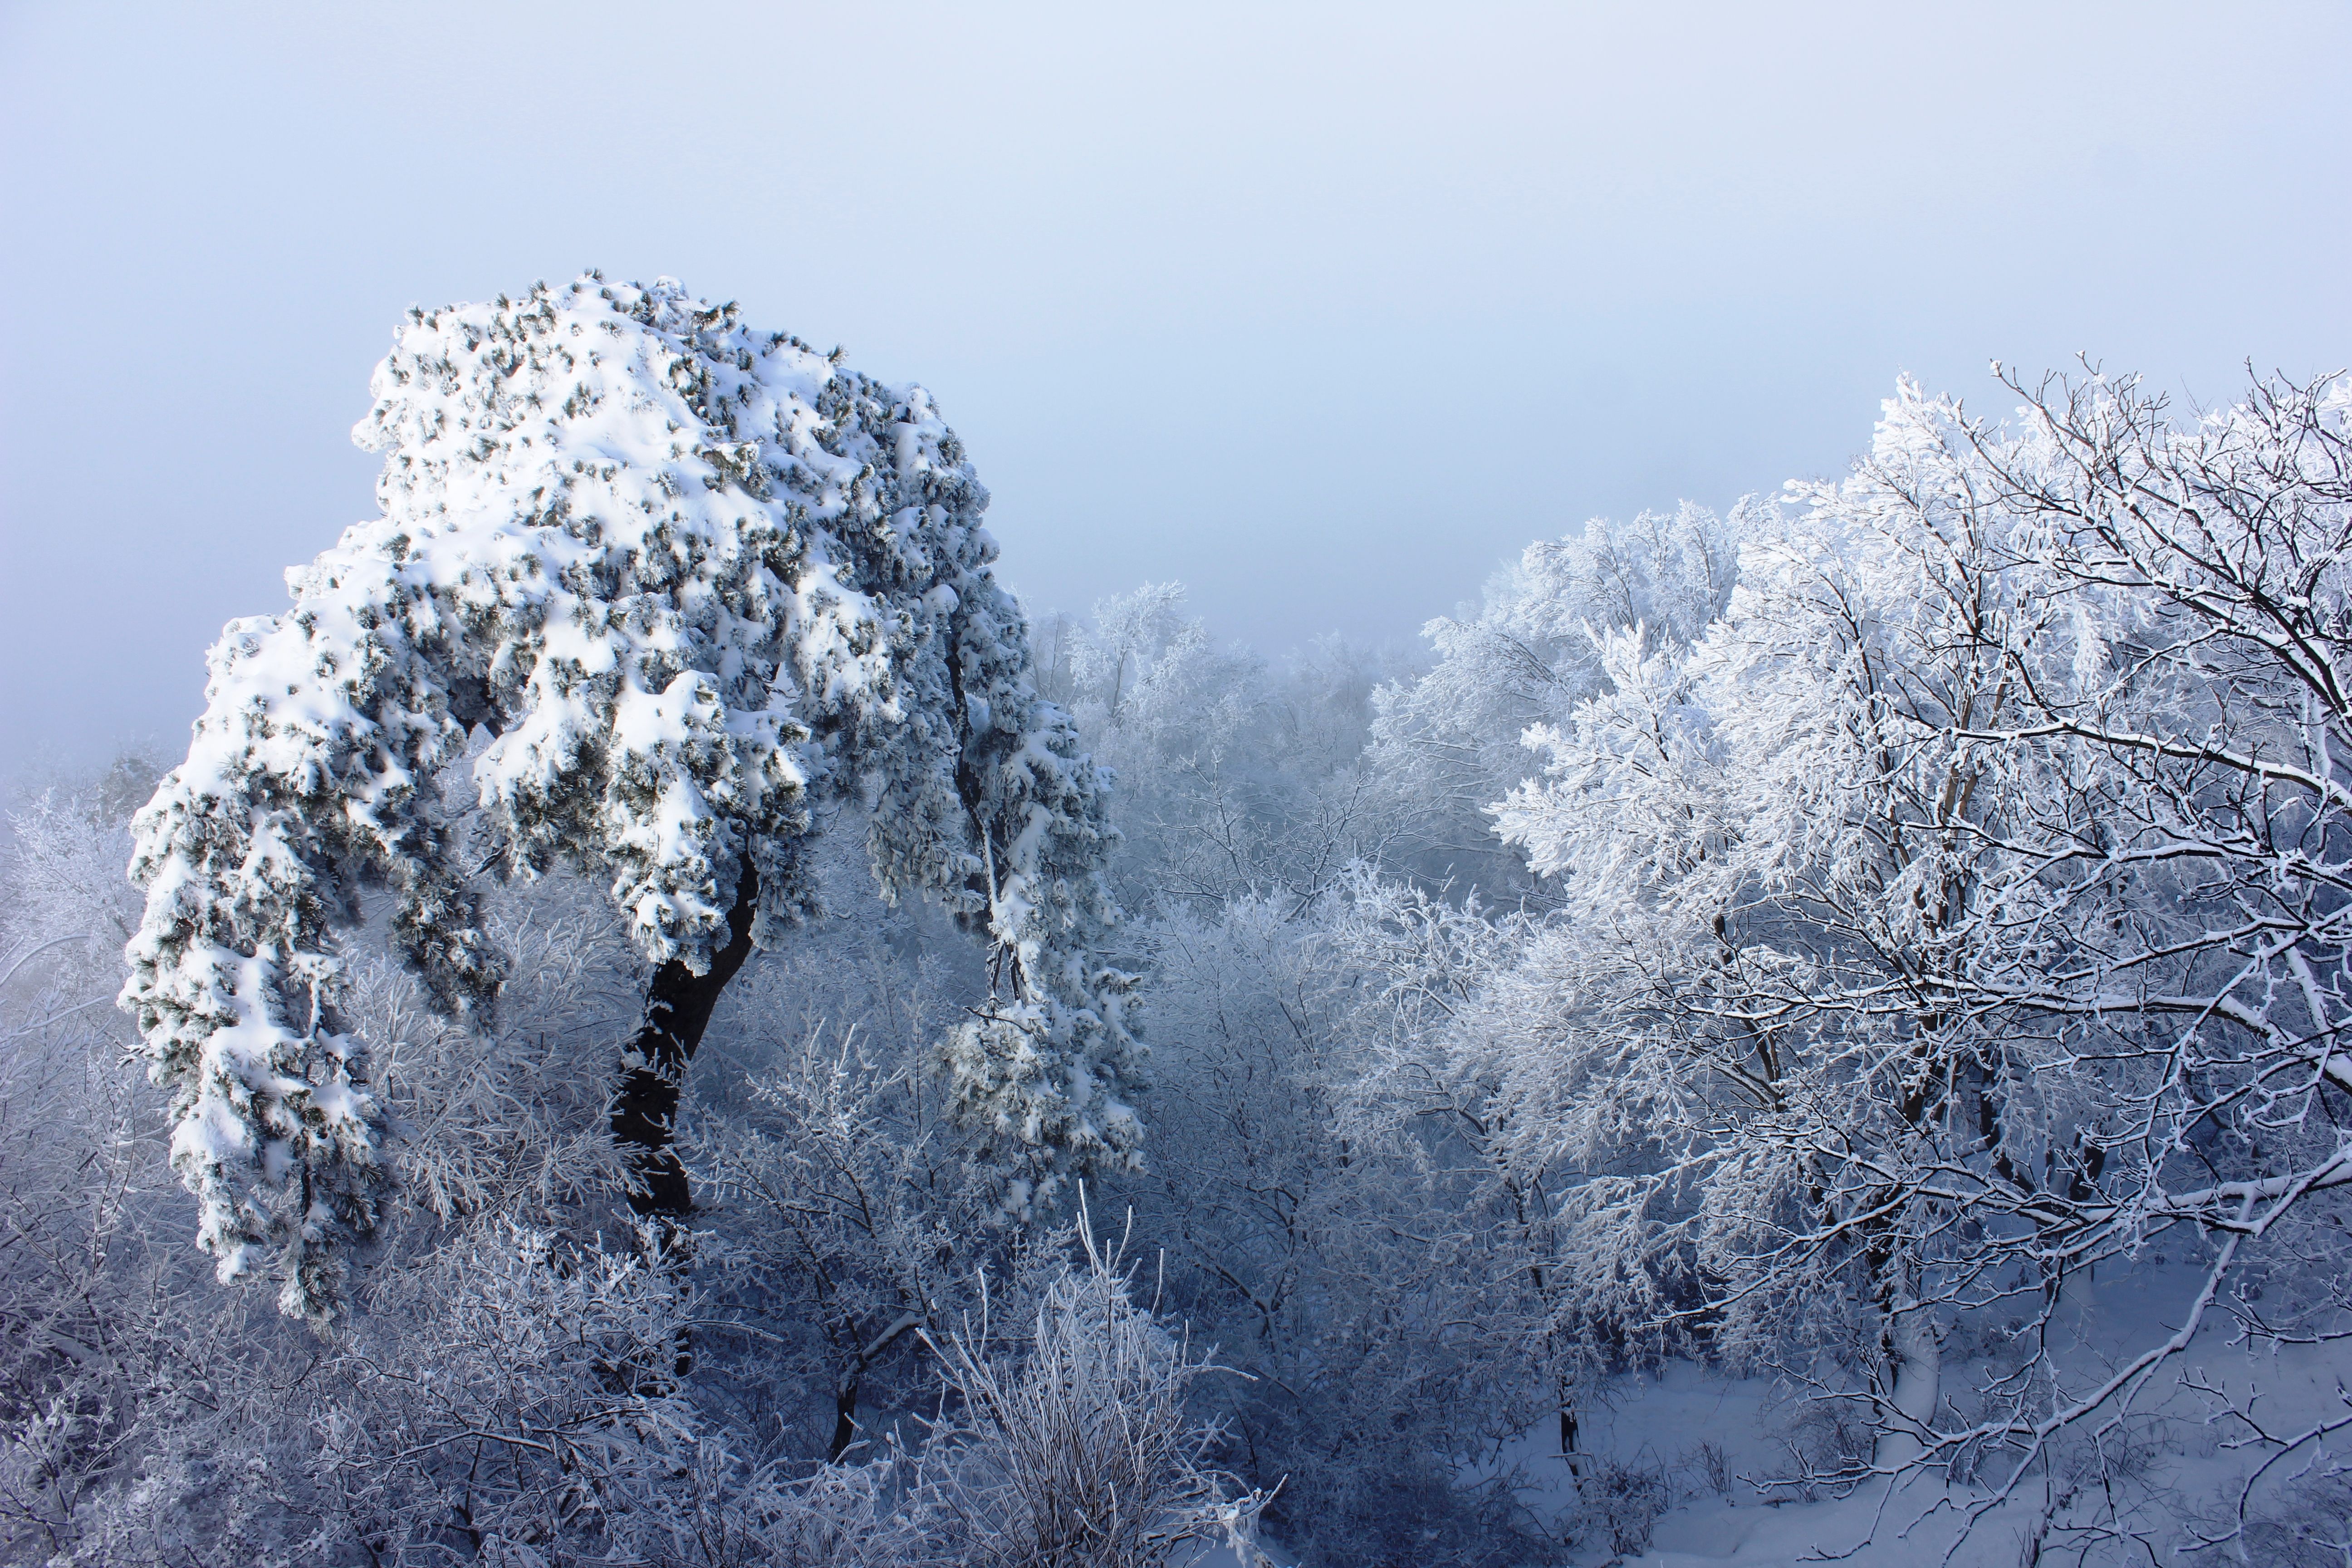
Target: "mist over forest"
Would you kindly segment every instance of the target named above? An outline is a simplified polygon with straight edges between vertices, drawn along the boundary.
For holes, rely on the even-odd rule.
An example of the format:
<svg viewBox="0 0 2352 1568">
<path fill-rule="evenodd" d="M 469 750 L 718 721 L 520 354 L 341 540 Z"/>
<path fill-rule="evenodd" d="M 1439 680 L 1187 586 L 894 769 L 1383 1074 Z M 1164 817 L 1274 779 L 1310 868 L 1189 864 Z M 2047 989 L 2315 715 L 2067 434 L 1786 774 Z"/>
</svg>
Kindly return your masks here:
<svg viewBox="0 0 2352 1568">
<path fill-rule="evenodd" d="M 2068 6 L 964 8 L 238 4 L 199 10 L 22 5 L 0 12 L 0 1563 L 56 1568 L 2319 1568 L 2352 1554 L 2352 321 L 2341 7 Z"/>
<path fill-rule="evenodd" d="M 2341 1410 L 2352 956 L 2352 383 L 2255 380 L 2232 405 L 2183 413 L 2129 376 L 2008 377 L 2001 421 L 1902 380 L 1849 475 L 1712 508 L 1689 501 L 1536 542 L 1413 649 L 1328 637 L 1279 659 L 1204 625 L 1177 583 L 1146 583 L 1076 613 L 1020 603 L 998 584 L 979 469 L 934 401 L 685 290 L 587 276 L 407 317 L 354 438 L 383 457 L 379 514 L 286 577 L 291 607 L 228 625 L 185 756 L 136 753 L 20 794 L 5 844 L 0 1538 L 25 1563 L 1370 1563 L 1789 1561 L 1826 1547 L 1879 1561 L 2339 1561 L 2352 1500 L 2331 1454 Z"/>
</svg>

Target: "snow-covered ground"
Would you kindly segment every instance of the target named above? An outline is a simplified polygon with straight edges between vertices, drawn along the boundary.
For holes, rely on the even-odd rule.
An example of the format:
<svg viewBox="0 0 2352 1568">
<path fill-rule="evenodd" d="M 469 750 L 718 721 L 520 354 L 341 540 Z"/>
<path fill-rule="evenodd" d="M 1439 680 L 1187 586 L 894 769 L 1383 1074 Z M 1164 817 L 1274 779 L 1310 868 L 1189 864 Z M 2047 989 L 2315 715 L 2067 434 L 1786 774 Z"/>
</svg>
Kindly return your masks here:
<svg viewBox="0 0 2352 1568">
<path fill-rule="evenodd" d="M 2054 1489 L 2038 1469 L 2003 1500 L 1994 1485 L 1954 1486 L 1928 1475 L 1869 1486 L 1844 1498 L 1767 1495 L 1753 1480 L 1789 1470 L 1793 1399 L 1769 1379 L 1724 1379 L 1690 1362 L 1670 1362 L 1660 1373 L 1624 1375 L 1610 1384 L 1607 1406 L 1585 1413 L 1580 1443 L 1594 1458 L 1658 1478 L 1672 1503 L 1652 1524 L 1645 1551 L 1589 1551 L 1587 1561 L 1653 1568 L 1784 1564 L 1832 1560 L 1864 1568 L 2002 1568 L 2026 1561 L 2046 1496 L 2067 1489 L 2069 1459 L 2062 1458 Z M 2127 1561 L 2265 1564 L 2274 1559 L 2258 1540 L 2241 1557 L 2230 1545 L 2199 1548 L 2198 1531 L 2225 1529 L 2242 1482 L 2273 1451 L 2244 1443 L 2249 1427 L 2218 1413 L 2219 1399 L 2187 1384 L 2201 1382 L 2246 1402 L 2273 1434 L 2293 1435 L 2351 1414 L 2352 1350 L 2337 1346 L 2295 1347 L 2253 1354 L 2231 1343 L 2231 1320 L 2215 1312 L 2189 1352 L 2154 1377 L 2128 1420 L 2109 1440 L 2111 1482 L 2099 1485 L 2097 1501 L 2112 1497 L 2120 1523 L 2146 1544 L 2128 1549 Z M 2170 1334 L 2201 1275 L 2179 1265 L 2149 1265 L 2083 1289 L 2063 1315 L 2062 1360 L 2083 1383 Z M 1578 1503 L 1551 1432 L 1541 1428 L 1504 1447 L 1489 1467 L 1520 1465 L 1532 1484 L 1525 1498 L 1540 1515 L 1556 1521 Z M 2282 1500 L 2280 1485 L 2326 1480 L 2330 1462 L 2307 1448 L 2272 1468 L 2250 1517 L 2313 1519 L 2313 1503 Z M 1962 1401 L 1999 1363 L 1998 1341 L 1977 1342 L 1986 1352 L 1947 1362 L 1945 1392 Z M 2087 1519 L 2080 1501 L 2046 1537 L 2053 1550 L 2069 1539 L 2063 1524 Z M 2074 1562 L 2073 1545 L 2043 1561 Z"/>
</svg>

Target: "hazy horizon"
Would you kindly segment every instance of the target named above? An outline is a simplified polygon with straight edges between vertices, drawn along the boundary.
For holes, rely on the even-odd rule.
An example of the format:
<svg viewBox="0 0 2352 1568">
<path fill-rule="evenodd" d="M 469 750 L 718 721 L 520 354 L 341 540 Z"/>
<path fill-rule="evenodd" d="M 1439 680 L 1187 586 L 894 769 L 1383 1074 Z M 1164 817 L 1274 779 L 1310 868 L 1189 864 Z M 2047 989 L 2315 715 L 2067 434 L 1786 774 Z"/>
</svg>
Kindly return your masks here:
<svg viewBox="0 0 2352 1568">
<path fill-rule="evenodd" d="M 282 606 L 281 574 L 371 510 L 374 459 L 348 442 L 394 323 L 406 308 L 510 292 L 594 265 L 623 278 L 667 274 L 883 377 L 929 385 L 990 485 L 1003 576 L 1035 605 L 1076 610 L 1144 580 L 1181 579 L 1216 632 L 1277 652 L 1324 631 L 1407 641 L 1528 541 L 1686 498 L 1713 506 L 1845 466 L 1900 372 L 2005 413 L 1987 362 L 2064 370 L 2079 350 L 2193 400 L 2228 399 L 2253 365 L 2300 376 L 2352 363 L 2346 252 L 2352 12 L 2317 5 L 2210 8 L 1983 6 L 1931 17 L 1816 5 L 1799 22 L 1742 8 L 1186 9 L 1160 18 L 1055 9 L 860 13 L 781 7 L 516 9 L 233 7 L 212 13 L 18 4 L 0 12 L 0 195 L 17 242 L 0 253 L 0 531 L 7 541 L 0 774 L 39 756 L 90 762 L 128 739 L 174 752 L 201 702 L 204 650 L 226 619 Z"/>
</svg>

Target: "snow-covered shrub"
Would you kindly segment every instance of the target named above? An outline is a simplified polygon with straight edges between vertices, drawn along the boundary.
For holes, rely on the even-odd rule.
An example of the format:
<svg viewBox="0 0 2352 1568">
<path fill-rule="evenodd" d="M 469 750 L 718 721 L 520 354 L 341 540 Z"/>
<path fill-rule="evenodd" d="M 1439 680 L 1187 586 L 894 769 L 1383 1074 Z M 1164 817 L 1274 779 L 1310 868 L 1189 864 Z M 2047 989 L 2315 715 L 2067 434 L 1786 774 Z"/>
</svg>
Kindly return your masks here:
<svg viewBox="0 0 2352 1568">
<path fill-rule="evenodd" d="M 319 1437 L 312 1467 L 320 1510 L 372 1557 L 393 1562 L 429 1562 L 457 1548 L 499 1561 L 592 1550 L 613 1554 L 641 1549 L 665 1536 L 668 1483 L 695 1459 L 698 1423 L 676 1375 L 680 1325 L 692 1312 L 682 1285 L 651 1248 L 572 1248 L 543 1234 L 492 1223 L 439 1250 L 425 1265 L 374 1279 L 365 1317 L 323 1365 L 307 1404 Z"/>
<path fill-rule="evenodd" d="M 1710 1439 L 1703 1441 L 1682 1458 L 1683 1467 L 1693 1474 L 1701 1484 L 1717 1496 L 1728 1498 L 1735 1478 L 1728 1454 L 1722 1444 Z"/>
<path fill-rule="evenodd" d="M 1564 1536 L 1580 1549 L 1617 1555 L 1639 1554 L 1648 1547 L 1655 1521 L 1676 1501 L 1665 1465 L 1653 1458 L 1624 1459 L 1611 1456 L 1590 1456 L 1580 1462 L 1575 1483 L 1575 1502 L 1564 1510 L 1559 1521 Z"/>
<path fill-rule="evenodd" d="M 0 1558 L 70 1552 L 108 1491 L 131 1483 L 157 1422 L 156 1401 L 200 1390 L 224 1342 L 192 1300 L 203 1289 L 175 1258 L 183 1226 L 156 1203 L 158 1184 L 170 1181 L 163 1145 L 147 1129 L 154 1097 L 120 1072 L 124 1032 L 105 1004 L 121 975 L 112 953 L 137 913 L 119 879 L 126 802 L 153 773 L 127 762 L 97 780 L 51 789 L 11 815 L 0 847 Z"/>
<path fill-rule="evenodd" d="M 671 1560 L 698 1568 L 952 1568 L 955 1563 L 927 1532 L 925 1518 L 912 1493 L 919 1459 L 903 1453 L 822 1467 L 810 1475 L 787 1475 L 784 1467 L 770 1465 L 743 1477 L 723 1454 L 706 1447 L 691 1474 L 689 1496 L 671 1521 Z"/>
<path fill-rule="evenodd" d="M 609 907 L 593 890 L 567 877 L 494 889 L 483 899 L 482 929 L 515 963 L 494 1025 L 470 1027 L 433 1009 L 414 974 L 378 952 L 355 953 L 347 963 L 340 1008 L 348 1029 L 371 1042 L 378 1097 L 399 1140 L 402 1181 L 397 1197 L 431 1224 L 395 1244 L 404 1253 L 430 1250 L 441 1226 L 489 1218 L 560 1229 L 622 1188 L 625 1173 L 607 1122 L 612 1042 L 632 1027 L 643 997 L 642 970 Z"/>
<path fill-rule="evenodd" d="M 689 1299 L 676 1271 L 660 1266 L 657 1237 L 615 1249 L 574 1247 L 544 1234 L 487 1222 L 402 1270 L 373 1270 L 357 1290 L 341 1338 L 329 1345 L 208 1284 L 184 1306 L 195 1321 L 193 1369 L 175 1389 L 150 1389 L 133 1468 L 76 1519 L 62 1560 L 107 1565 L 417 1564 L 460 1560 L 536 1564 L 601 1556 L 667 1562 L 694 1511 L 690 1479 L 713 1439 L 677 1373 L 677 1345 Z"/>
<path fill-rule="evenodd" d="M 991 1300 L 933 1342 L 951 1402 L 930 1439 L 929 1497 L 963 1563 L 1001 1568 L 1159 1568 L 1200 1542 L 1245 1540 L 1262 1500 L 1256 1493 L 1234 1493 L 1229 1479 L 1209 1466 L 1223 1433 L 1191 1407 L 1194 1384 L 1222 1368 L 1131 1297 L 1132 1278 L 1081 1224 L 1084 1266 L 1065 1265 L 1037 1289 L 1031 1315 L 1018 1327 L 992 1322 Z M 994 1348 L 1010 1327 L 1013 1344 Z"/>
</svg>

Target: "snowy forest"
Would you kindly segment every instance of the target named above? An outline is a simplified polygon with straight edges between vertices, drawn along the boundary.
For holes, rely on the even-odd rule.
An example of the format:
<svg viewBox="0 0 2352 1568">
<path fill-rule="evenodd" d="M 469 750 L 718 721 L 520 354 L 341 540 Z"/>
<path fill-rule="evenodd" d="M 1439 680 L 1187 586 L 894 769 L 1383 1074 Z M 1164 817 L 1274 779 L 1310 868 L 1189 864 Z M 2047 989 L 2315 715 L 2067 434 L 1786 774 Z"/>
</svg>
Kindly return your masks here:
<svg viewBox="0 0 2352 1568">
<path fill-rule="evenodd" d="M 2000 377 L 1988 407 L 1898 380 L 1843 477 L 1601 520 L 1527 544 L 1482 596 L 1378 647 L 1331 637 L 1284 653 L 1195 617 L 1172 581 L 1077 608 L 1022 602 L 1000 577 L 984 476 L 933 400 L 684 290 L 590 276 L 401 322 L 354 439 L 383 457 L 378 510 L 287 574 L 288 603 L 226 627 L 189 746 L 19 788 L 0 855 L 0 1560 L 115 1565 L 1375 1565 L 1768 1563 L 2350 1563 L 2352 1028 L 2352 380 L 2248 377 L 2229 402 L 2192 409 L 2097 364 Z"/>
</svg>

